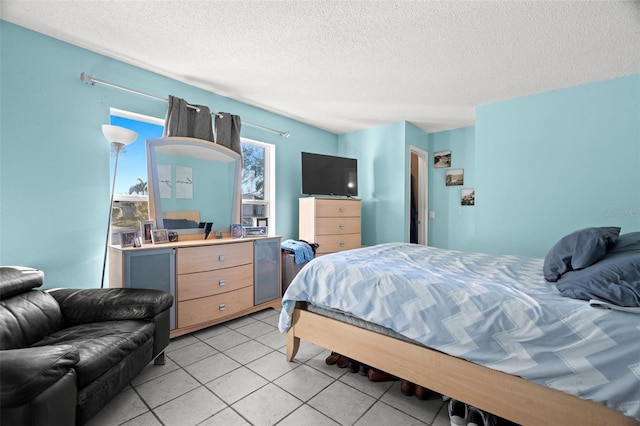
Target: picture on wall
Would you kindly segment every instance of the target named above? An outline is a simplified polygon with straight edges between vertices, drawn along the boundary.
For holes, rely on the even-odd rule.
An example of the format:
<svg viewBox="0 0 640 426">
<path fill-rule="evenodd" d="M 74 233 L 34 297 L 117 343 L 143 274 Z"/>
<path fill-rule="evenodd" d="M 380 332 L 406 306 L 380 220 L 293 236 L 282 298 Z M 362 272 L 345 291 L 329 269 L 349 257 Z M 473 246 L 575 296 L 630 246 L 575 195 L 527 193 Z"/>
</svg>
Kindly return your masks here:
<svg viewBox="0 0 640 426">
<path fill-rule="evenodd" d="M 446 171 L 445 176 L 445 182 L 446 186 L 456 186 L 463 185 L 464 181 L 464 174 L 463 169 L 451 169 Z"/>
<path fill-rule="evenodd" d="M 167 199 L 172 198 L 172 189 L 173 181 L 172 166 L 159 164 L 157 167 L 158 183 L 159 188 L 160 198 Z"/>
<path fill-rule="evenodd" d="M 192 176 L 193 172 L 191 167 L 180 166 L 176 165 L 176 198 L 187 199 L 193 199 L 193 178 Z"/>
<path fill-rule="evenodd" d="M 461 205 L 464 206 L 474 206 L 475 204 L 475 190 L 473 189 L 461 189 Z"/>
<path fill-rule="evenodd" d="M 451 165 L 451 151 L 440 151 L 434 153 L 434 166 L 435 168 L 439 168 L 450 167 Z"/>
</svg>

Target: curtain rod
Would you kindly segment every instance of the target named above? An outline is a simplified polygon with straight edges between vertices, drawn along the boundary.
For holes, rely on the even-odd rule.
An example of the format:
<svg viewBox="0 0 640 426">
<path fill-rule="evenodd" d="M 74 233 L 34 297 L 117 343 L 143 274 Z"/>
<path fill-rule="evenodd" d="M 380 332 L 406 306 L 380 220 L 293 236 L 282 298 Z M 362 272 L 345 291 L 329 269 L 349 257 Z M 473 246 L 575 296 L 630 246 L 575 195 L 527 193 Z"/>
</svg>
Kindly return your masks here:
<svg viewBox="0 0 640 426">
<path fill-rule="evenodd" d="M 79 75 L 82 81 L 90 83 L 92 85 L 96 84 L 96 83 L 115 88 L 132 93 L 140 95 L 164 102 L 168 102 L 168 99 L 157 96 L 113 83 L 93 77 L 83 72 Z M 290 131 L 282 131 L 245 121 L 242 121 L 243 124 L 266 130 L 288 138 L 290 135 Z M 186 105 L 190 108 L 197 109 L 197 107 L 190 105 Z M 212 112 L 211 115 L 218 115 L 218 113 Z"/>
</svg>

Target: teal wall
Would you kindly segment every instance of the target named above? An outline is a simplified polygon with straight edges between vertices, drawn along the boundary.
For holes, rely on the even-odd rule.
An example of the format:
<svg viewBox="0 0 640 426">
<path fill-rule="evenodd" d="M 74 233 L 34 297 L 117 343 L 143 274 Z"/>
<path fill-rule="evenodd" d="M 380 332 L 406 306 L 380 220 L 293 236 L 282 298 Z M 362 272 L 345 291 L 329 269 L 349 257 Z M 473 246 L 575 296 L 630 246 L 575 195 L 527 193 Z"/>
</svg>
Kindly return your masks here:
<svg viewBox="0 0 640 426">
<path fill-rule="evenodd" d="M 621 226 L 623 232 L 640 230 L 640 74 L 481 106 L 476 109 L 476 157 L 477 207 L 475 243 L 470 248 L 493 253 L 511 253 L 542 257 L 559 238 L 574 230 L 590 226 Z"/>
<path fill-rule="evenodd" d="M 412 145 L 427 151 L 428 145 L 428 134 L 408 122 L 399 122 L 391 124 L 339 135 L 339 155 L 358 158 L 359 197 L 362 201 L 362 245 L 369 245 L 398 241 L 408 241 L 409 226 L 410 156 L 410 146 Z"/>
<path fill-rule="evenodd" d="M 339 136 L 319 129 L 106 57 L 0 20 L 0 39 L 2 55 L 0 66 L 0 91 L 2 95 L 0 116 L 0 264 L 30 266 L 45 270 L 45 287 L 99 287 L 110 190 L 109 171 L 110 148 L 101 131 L 101 125 L 109 122 L 109 108 L 112 107 L 161 118 L 165 117 L 166 103 L 100 85 L 91 86 L 80 80 L 80 72 L 159 96 L 176 95 L 196 104 L 205 104 L 218 111 L 227 111 L 241 116 L 243 120 L 291 132 L 289 139 L 249 126 L 242 126 L 242 136 L 276 145 L 276 186 L 277 232 L 285 238 L 298 238 L 298 200 L 300 196 L 300 151 L 336 153 Z"/>
<path fill-rule="evenodd" d="M 408 240 L 409 185 L 409 145 L 429 151 L 429 210 L 436 211 L 436 218 L 429 221 L 429 245 L 454 249 L 541 256 L 564 234 L 584 226 L 619 225 L 627 232 L 640 229 L 640 74 L 481 106 L 476 109 L 476 126 L 428 135 L 408 122 L 400 122 L 346 134 L 337 135 L 53 39 L 0 20 L 1 63 L 0 74 L 0 264 L 31 266 L 45 270 L 47 287 L 99 287 L 109 199 L 109 145 L 101 133 L 101 125 L 109 122 L 109 107 L 162 118 L 167 110 L 165 103 L 99 85 L 93 86 L 80 82 L 80 72 L 160 96 L 172 94 L 217 110 L 239 114 L 243 120 L 292 132 L 289 138 L 244 125 L 241 136 L 276 145 L 276 185 L 277 233 L 286 238 L 297 238 L 301 151 L 357 157 L 359 169 L 359 196 L 362 200 L 362 241 L 364 245 Z M 452 150 L 452 167 L 465 169 L 465 184 L 461 187 L 444 187 L 444 169 L 433 169 L 432 161 L 434 151 Z M 476 207 L 460 206 L 460 188 L 476 188 Z"/>
<path fill-rule="evenodd" d="M 436 219 L 430 221 L 430 244 L 438 247 L 494 253 L 504 253 L 543 257 L 551 246 L 564 235 L 577 229 L 592 226 L 622 226 L 622 233 L 640 230 L 640 74 L 479 106 L 476 110 L 476 126 L 430 134 L 430 151 L 452 150 L 452 168 L 465 168 L 465 187 L 474 187 L 476 191 L 476 207 L 459 206 L 459 190 L 444 186 L 444 169 L 435 169 L 430 165 L 429 209 L 436 211 Z"/>
<path fill-rule="evenodd" d="M 471 126 L 453 130 L 429 134 L 429 152 L 430 156 L 429 171 L 429 191 L 428 196 L 429 210 L 435 212 L 435 219 L 428 219 L 429 239 L 429 245 L 436 247 L 458 250 L 464 250 L 468 248 L 475 234 L 475 215 L 478 207 L 461 205 L 461 189 L 475 188 L 475 128 Z M 433 154 L 439 151 L 451 151 L 451 169 L 464 169 L 464 184 L 460 186 L 445 186 L 445 171 L 450 168 L 433 168 Z"/>
</svg>

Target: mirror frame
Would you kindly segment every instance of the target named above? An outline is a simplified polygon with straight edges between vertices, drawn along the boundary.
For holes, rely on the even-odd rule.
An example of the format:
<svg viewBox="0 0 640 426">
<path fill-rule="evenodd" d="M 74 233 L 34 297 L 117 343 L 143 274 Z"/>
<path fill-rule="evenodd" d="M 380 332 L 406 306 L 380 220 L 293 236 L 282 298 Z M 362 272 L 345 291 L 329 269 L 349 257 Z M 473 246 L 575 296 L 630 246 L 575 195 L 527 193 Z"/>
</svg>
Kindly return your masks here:
<svg viewBox="0 0 640 426">
<path fill-rule="evenodd" d="M 149 203 L 149 215 L 151 220 L 155 220 L 157 228 L 163 229 L 164 225 L 163 221 L 161 201 L 159 194 L 159 187 L 156 156 L 156 148 L 163 147 L 168 148 L 166 153 L 203 159 L 203 155 L 195 155 L 209 151 L 205 157 L 213 161 L 236 162 L 234 181 L 235 192 L 233 190 L 232 209 L 230 215 L 231 223 L 240 223 L 242 196 L 242 185 L 241 181 L 242 165 L 242 158 L 240 154 L 228 148 L 206 140 L 186 137 L 163 137 L 165 138 L 147 139 L 146 144 Z M 175 232 L 179 235 L 203 234 L 204 230 L 200 228 L 193 228 L 189 229 L 169 229 L 169 231 Z"/>
</svg>

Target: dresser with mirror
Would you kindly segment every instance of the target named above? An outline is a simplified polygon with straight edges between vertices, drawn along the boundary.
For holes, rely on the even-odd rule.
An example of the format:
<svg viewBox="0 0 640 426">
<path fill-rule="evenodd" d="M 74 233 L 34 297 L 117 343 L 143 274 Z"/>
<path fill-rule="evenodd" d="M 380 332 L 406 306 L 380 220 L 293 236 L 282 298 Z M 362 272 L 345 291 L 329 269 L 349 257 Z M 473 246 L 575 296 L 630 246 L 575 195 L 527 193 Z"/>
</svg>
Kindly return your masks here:
<svg viewBox="0 0 640 426">
<path fill-rule="evenodd" d="M 244 238 L 232 238 L 230 232 L 231 225 L 241 223 L 241 183 L 242 161 L 239 154 L 223 146 L 204 140 L 181 137 L 169 137 L 147 140 L 147 159 L 150 219 L 155 221 L 156 228 L 165 229 L 176 241 L 154 244 L 148 241 L 140 247 L 123 247 L 112 244 L 109 249 L 109 287 L 155 288 L 171 292 L 174 296 L 174 304 L 171 311 L 171 338 L 271 307 L 281 307 L 281 275 L 280 236 Z"/>
</svg>

